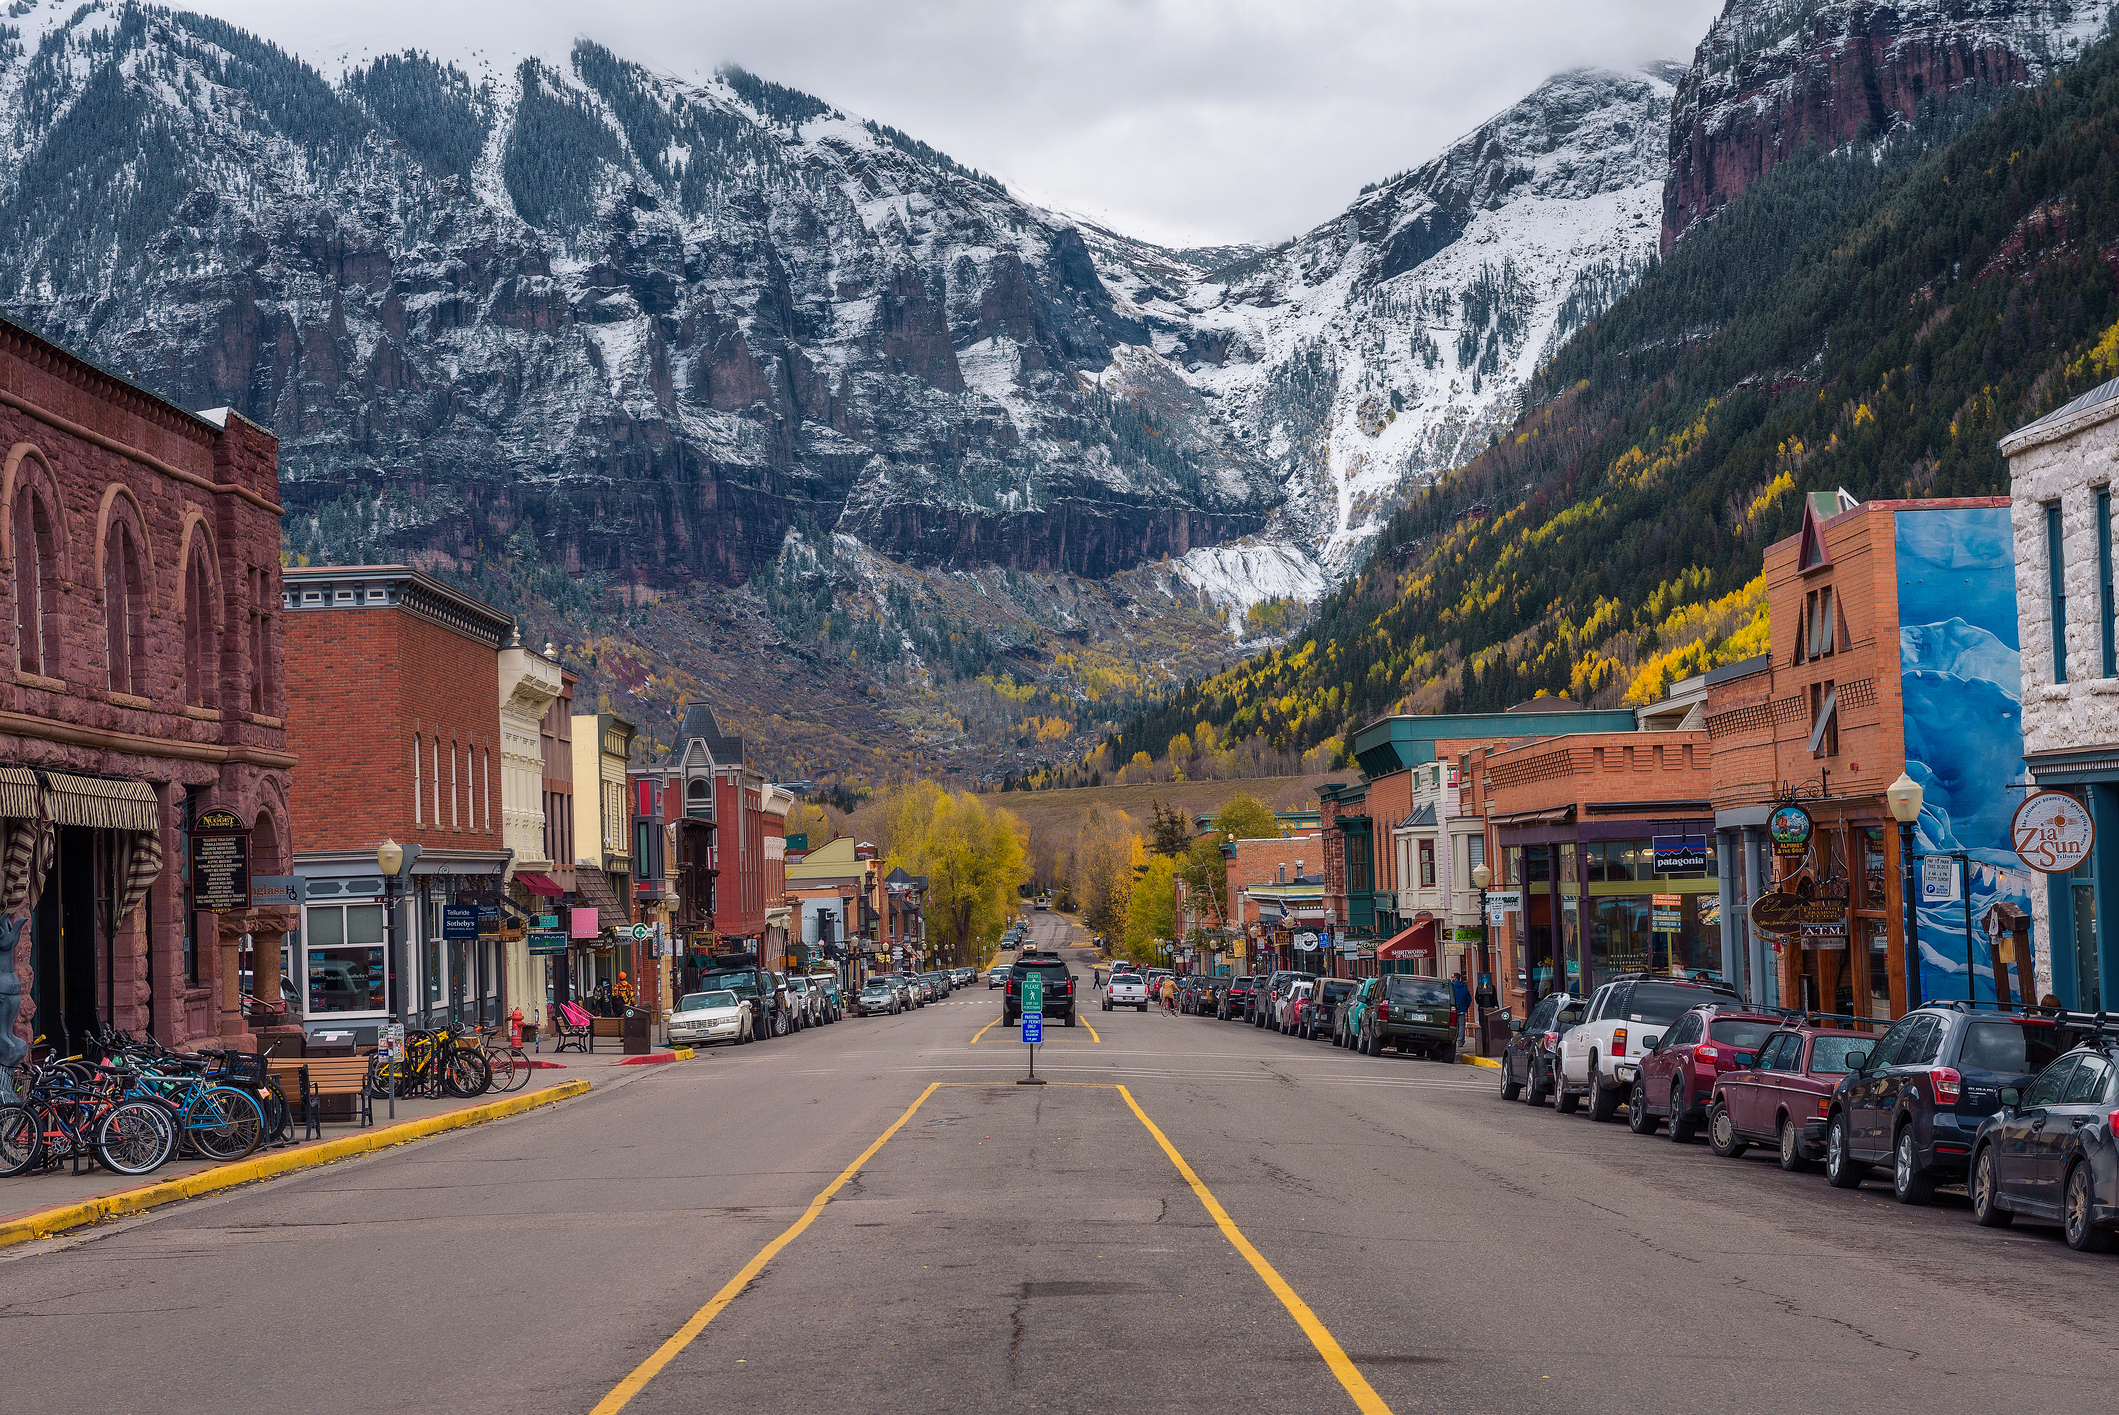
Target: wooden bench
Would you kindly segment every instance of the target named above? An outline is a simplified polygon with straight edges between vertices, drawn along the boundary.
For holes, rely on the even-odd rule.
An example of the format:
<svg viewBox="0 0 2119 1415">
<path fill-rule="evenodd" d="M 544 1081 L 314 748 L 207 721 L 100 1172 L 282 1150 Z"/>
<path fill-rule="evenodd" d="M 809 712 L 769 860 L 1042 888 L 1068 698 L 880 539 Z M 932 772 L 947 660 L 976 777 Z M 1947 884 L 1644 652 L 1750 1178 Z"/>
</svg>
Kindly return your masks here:
<svg viewBox="0 0 2119 1415">
<path fill-rule="evenodd" d="M 624 1018 L 592 1017 L 589 1050 L 594 1052 L 596 1039 L 605 1038 L 617 1038 L 622 1050 L 624 1035 Z"/>
<path fill-rule="evenodd" d="M 281 1093 L 303 1125 L 303 1138 L 321 1138 L 321 1100 L 325 1097 L 348 1097 L 355 1102 L 353 1107 L 358 1124 L 364 1128 L 373 1124 L 372 1101 L 367 1090 L 369 1059 L 358 1056 L 345 1058 L 314 1058 L 302 1061 L 284 1060 L 272 1063 L 272 1076 L 281 1084 Z"/>
<path fill-rule="evenodd" d="M 287 1110 L 284 1134 L 272 1136 L 274 1140 L 284 1138 L 290 1141 L 295 1140 L 294 1125 L 307 1123 L 304 1071 L 306 1063 L 298 1058 L 268 1058 L 268 1079 L 276 1087 Z"/>
</svg>

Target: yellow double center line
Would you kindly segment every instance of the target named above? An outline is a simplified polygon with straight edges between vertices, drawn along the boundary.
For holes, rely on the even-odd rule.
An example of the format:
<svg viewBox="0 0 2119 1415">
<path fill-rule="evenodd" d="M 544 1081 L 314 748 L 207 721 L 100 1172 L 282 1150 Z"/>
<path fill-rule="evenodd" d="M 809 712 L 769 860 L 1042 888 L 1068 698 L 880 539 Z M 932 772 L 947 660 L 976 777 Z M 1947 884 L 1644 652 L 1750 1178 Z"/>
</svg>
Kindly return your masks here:
<svg viewBox="0 0 2119 1415">
<path fill-rule="evenodd" d="M 998 1083 L 968 1082 L 932 1082 L 884 1132 L 815 1197 L 799 1219 L 769 1243 L 662 1345 L 614 1387 L 592 1410 L 591 1415 L 616 1415 L 711 1323 L 784 1248 L 807 1229 L 832 1198 L 899 1131 L 935 1091 L 945 1086 L 978 1086 Z M 1388 1406 L 1370 1385 L 1319 1318 L 1238 1229 L 1224 1207 L 1122 1084 L 1113 1087 L 1170 1159 L 1230 1243 L 1245 1258 L 1303 1331 L 1363 1415 L 1393 1415 Z M 1077 1087 L 1103 1083 L 1058 1083 Z"/>
</svg>

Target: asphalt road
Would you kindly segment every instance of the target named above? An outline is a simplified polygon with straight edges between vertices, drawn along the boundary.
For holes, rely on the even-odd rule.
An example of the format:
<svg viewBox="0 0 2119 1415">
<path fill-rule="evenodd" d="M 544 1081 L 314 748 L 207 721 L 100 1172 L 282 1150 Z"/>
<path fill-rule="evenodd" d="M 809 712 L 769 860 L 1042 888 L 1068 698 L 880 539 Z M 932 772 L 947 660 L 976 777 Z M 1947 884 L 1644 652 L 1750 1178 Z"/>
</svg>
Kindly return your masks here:
<svg viewBox="0 0 2119 1415">
<path fill-rule="evenodd" d="M 911 1015 L 844 1022 L 771 1043 L 719 1051 L 541 1112 L 151 1214 L 89 1235 L 0 1252 L 5 1408 L 143 1412 L 433 1409 L 562 1412 L 835 1411 L 1778 1411 L 1880 1406 L 1928 1411 L 2105 1408 L 2119 1371 L 2107 1296 L 2119 1259 L 2073 1255 L 2051 1230 L 1979 1231 L 1956 1195 L 1929 1209 L 1900 1208 L 1881 1183 L 1847 1194 L 1753 1156 L 1739 1161 L 1499 1098 L 1493 1072 L 1397 1057 L 1373 1059 L 1214 1020 L 1085 1010 L 1080 1027 L 1048 1027 L 1037 1069 L 1055 1084 L 1019 1088 L 1025 1053 L 982 985 Z M 1142 1117 L 1153 1123 L 1227 1217 L 1225 1229 Z"/>
</svg>

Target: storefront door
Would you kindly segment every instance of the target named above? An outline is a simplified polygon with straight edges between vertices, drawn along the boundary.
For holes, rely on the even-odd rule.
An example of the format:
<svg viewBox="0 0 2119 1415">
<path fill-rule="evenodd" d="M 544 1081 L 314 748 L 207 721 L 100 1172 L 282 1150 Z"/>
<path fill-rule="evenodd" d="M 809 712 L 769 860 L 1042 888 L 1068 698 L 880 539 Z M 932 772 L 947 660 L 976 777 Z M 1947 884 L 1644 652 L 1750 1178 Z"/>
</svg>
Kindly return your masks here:
<svg viewBox="0 0 2119 1415">
<path fill-rule="evenodd" d="M 78 1054 L 99 1017 L 95 831 L 82 827 L 56 827 L 56 852 L 31 922 L 34 1014 L 31 1034 L 62 1056 Z"/>
</svg>

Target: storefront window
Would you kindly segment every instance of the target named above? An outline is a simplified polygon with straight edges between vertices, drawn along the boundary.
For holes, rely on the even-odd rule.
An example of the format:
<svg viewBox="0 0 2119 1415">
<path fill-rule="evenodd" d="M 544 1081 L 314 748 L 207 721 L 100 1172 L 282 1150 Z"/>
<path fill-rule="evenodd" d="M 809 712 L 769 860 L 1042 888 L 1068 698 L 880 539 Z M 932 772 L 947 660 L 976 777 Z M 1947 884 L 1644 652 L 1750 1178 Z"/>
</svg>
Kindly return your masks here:
<svg viewBox="0 0 2119 1415">
<path fill-rule="evenodd" d="M 1864 908 L 1878 910 L 1886 908 L 1886 874 L 1884 832 L 1880 826 L 1862 829 L 1863 845 L 1863 890 Z"/>
<path fill-rule="evenodd" d="M 305 910 L 308 1012 L 313 1015 L 353 1012 L 383 1012 L 386 1008 L 386 967 L 383 944 L 383 910 L 379 904 L 311 906 Z"/>
<path fill-rule="evenodd" d="M 1867 1015 L 1874 1018 L 1888 1018 L 1890 1014 L 1890 980 L 1888 962 L 1888 924 L 1882 920 L 1863 920 L 1859 931 L 1866 933 L 1868 945 L 1869 1007 Z"/>
<path fill-rule="evenodd" d="M 1682 930 L 1678 934 L 1669 936 L 1667 946 L 1670 951 L 1669 966 L 1674 973 L 1690 974 L 1703 971 L 1720 975 L 1723 969 L 1718 895 L 1689 894 L 1683 896 Z"/>
<path fill-rule="evenodd" d="M 1589 901 L 1595 907 L 1588 924 L 1591 970 L 1597 980 L 1608 980 L 1613 974 L 1648 970 L 1650 966 L 1650 901 L 1648 896 L 1598 897 Z"/>
<path fill-rule="evenodd" d="M 1523 881 L 1523 849 L 1519 846 L 1508 846 L 1505 852 L 1505 871 L 1504 884 L 1508 886 L 1520 886 Z"/>
</svg>

